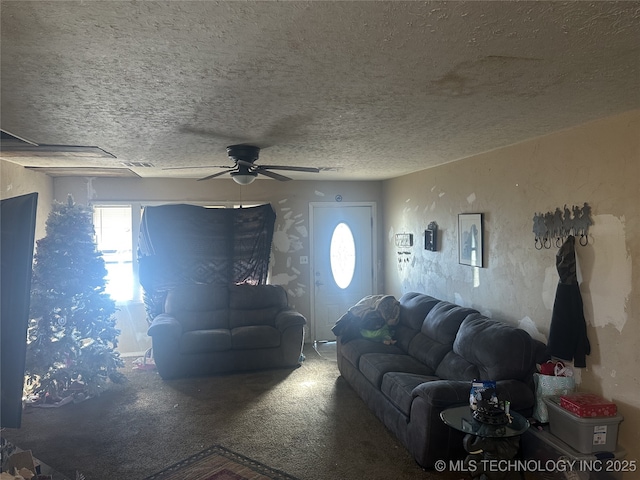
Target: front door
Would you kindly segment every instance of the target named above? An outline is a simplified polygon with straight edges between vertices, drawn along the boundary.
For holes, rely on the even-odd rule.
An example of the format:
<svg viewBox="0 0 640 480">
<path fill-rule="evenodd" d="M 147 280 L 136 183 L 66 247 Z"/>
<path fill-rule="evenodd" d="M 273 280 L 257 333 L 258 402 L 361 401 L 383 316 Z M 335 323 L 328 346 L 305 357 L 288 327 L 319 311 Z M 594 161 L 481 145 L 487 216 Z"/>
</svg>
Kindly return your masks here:
<svg viewBox="0 0 640 480">
<path fill-rule="evenodd" d="M 365 296 L 373 294 L 376 283 L 374 230 L 375 204 L 341 204 L 313 203 L 309 206 L 312 227 L 311 246 L 312 267 L 311 272 L 313 328 L 313 341 L 333 341 L 335 337 L 331 330 L 337 320 L 353 305 Z"/>
</svg>

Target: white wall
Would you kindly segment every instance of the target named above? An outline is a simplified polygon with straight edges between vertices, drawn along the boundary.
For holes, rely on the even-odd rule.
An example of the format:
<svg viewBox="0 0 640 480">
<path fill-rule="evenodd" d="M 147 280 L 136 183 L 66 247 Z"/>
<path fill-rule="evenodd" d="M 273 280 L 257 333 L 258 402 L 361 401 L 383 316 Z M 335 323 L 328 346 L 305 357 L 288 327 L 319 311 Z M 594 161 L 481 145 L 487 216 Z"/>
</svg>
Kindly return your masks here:
<svg viewBox="0 0 640 480">
<path fill-rule="evenodd" d="M 385 284 L 388 293 L 398 295 L 413 290 L 477 309 L 491 317 L 524 327 L 533 335 L 545 341 L 548 334 L 558 277 L 555 265 L 556 248 L 535 250 L 533 229 L 533 215 L 587 203 L 591 206 L 594 223 L 590 230 L 589 245 L 576 247 L 582 278 L 581 289 L 592 352 L 587 358 L 587 368 L 578 371 L 581 390 L 597 393 L 615 401 L 625 418 L 620 430 L 620 441 L 629 453 L 628 458 L 640 460 L 640 381 L 637 374 L 640 361 L 640 111 L 634 111 L 392 180 L 384 182 Z M 485 215 L 485 268 L 474 268 L 458 264 L 457 214 L 477 212 Z M 425 251 L 421 239 L 427 224 L 435 220 L 440 228 L 440 249 L 436 252 Z M 393 242 L 395 233 L 414 233 L 418 241 L 409 255 L 399 256 Z"/>
</svg>

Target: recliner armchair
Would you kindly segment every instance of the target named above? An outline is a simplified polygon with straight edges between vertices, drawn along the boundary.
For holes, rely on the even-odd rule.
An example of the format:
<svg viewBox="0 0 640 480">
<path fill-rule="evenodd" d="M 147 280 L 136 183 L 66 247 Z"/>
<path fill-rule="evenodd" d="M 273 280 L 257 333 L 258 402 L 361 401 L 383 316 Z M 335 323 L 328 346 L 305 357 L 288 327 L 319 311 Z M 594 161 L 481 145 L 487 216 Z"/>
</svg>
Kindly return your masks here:
<svg viewBox="0 0 640 480">
<path fill-rule="evenodd" d="M 273 368 L 297 367 L 300 361 L 304 338 L 305 316 L 289 307 L 286 291 L 279 285 L 207 285 L 199 284 L 179 286 L 169 291 L 164 304 L 164 311 L 154 318 L 148 332 L 152 339 L 154 361 L 160 375 L 164 379 Z"/>
</svg>

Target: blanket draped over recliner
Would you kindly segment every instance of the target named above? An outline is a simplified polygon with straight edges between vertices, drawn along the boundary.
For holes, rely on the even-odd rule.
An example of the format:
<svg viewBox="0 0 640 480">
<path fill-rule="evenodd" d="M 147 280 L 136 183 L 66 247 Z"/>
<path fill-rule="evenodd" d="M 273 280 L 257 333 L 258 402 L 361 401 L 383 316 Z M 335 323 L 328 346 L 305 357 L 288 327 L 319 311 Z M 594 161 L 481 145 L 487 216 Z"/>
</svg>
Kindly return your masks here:
<svg viewBox="0 0 640 480">
<path fill-rule="evenodd" d="M 161 311 L 167 291 L 178 285 L 205 284 L 218 285 L 248 284 L 255 285 L 266 283 L 276 214 L 270 204 L 237 209 L 208 208 L 192 205 L 179 204 L 146 207 L 142 216 L 138 252 L 140 285 L 144 288 L 146 309 L 151 320 Z"/>
</svg>

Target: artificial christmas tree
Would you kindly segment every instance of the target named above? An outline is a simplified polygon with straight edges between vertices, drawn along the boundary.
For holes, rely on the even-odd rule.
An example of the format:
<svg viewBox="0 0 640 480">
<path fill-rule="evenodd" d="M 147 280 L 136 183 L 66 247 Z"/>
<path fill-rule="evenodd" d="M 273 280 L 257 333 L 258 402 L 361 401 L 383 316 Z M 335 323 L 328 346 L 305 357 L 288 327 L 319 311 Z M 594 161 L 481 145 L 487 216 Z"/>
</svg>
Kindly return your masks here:
<svg viewBox="0 0 640 480">
<path fill-rule="evenodd" d="M 27 351 L 25 392 L 36 402 L 52 403 L 72 398 L 77 401 L 100 394 L 109 381 L 120 382 L 125 378 L 117 369 L 125 364 L 116 349 L 119 331 L 115 328 L 115 302 L 104 292 L 106 271 L 104 260 L 95 243 L 91 209 L 75 203 L 70 195 L 66 204 L 55 202 L 46 224 L 46 236 L 37 242 L 33 273 Z"/>
</svg>

